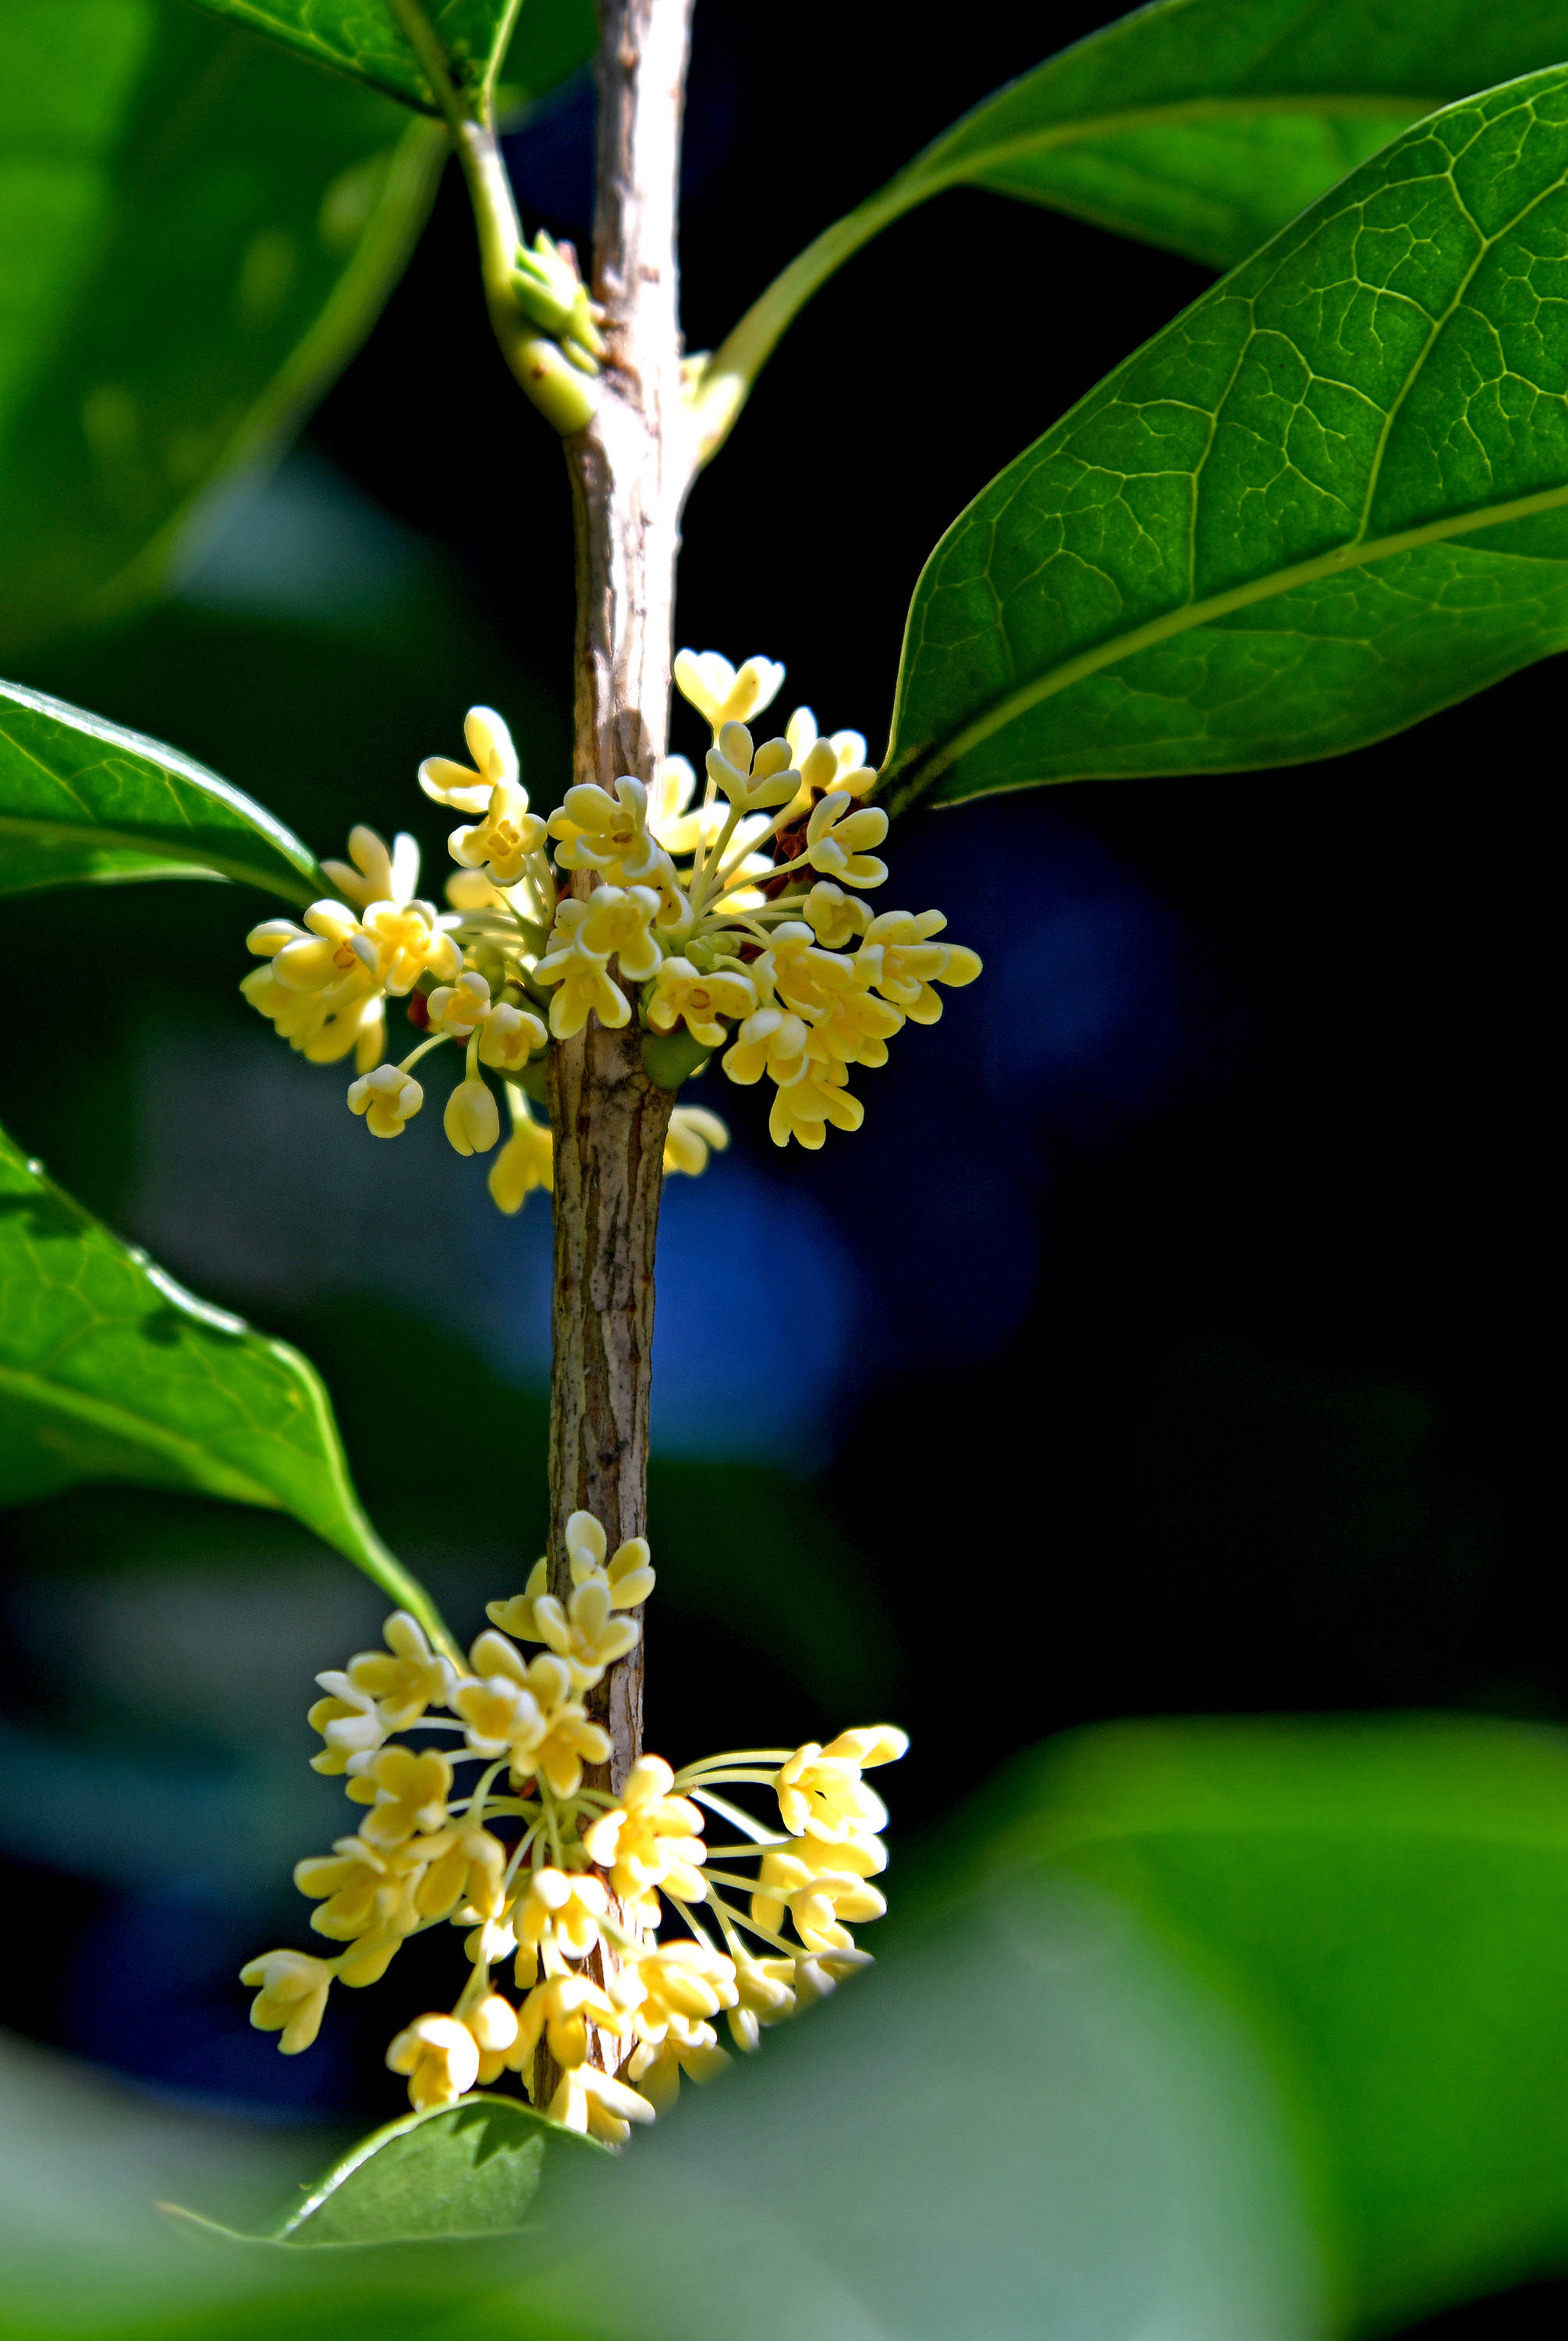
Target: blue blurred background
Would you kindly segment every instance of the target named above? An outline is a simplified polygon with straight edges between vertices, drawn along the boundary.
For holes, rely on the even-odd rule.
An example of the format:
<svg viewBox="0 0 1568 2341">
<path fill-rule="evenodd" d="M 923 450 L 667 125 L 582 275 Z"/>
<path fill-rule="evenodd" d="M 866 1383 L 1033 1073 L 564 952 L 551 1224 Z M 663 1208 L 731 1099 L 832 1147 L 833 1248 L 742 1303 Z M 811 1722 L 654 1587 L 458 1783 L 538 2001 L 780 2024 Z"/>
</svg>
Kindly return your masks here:
<svg viewBox="0 0 1568 2341">
<path fill-rule="evenodd" d="M 810 1158 L 769 1145 L 756 1097 L 707 1077 L 686 1093 L 732 1121 L 732 1151 L 667 1193 L 659 1259 L 649 1737 L 676 1761 L 738 1733 L 795 1738 L 886 1711 L 916 1739 L 892 1792 L 898 1828 L 938 1820 L 974 1783 L 954 1757 L 954 1711 L 978 1705 L 987 1763 L 1072 1724 L 1133 1714 L 1417 1708 L 1561 1719 L 1567 1689 L 1556 1579 L 1543 1571 L 1543 1402 L 1516 1326 L 1541 1278 L 1546 1216 L 1533 1180 L 1547 883 L 1530 832 L 1561 670 L 1545 665 L 1388 744 L 1332 764 L 1221 780 L 1083 786 L 909 817 L 892 835 L 889 901 L 944 910 L 987 973 L 862 1081 L 866 1128 Z M 384 1604 L 341 1563 L 284 1521 L 131 1491 L 84 1490 L 5 1518 L 5 1888 L 47 1902 L 59 1957 L 7 1994 L 7 2022 L 169 2093 L 268 2118 L 388 2117 L 383 2007 L 357 1997 L 298 2061 L 250 2030 L 234 1970 L 263 1941 L 306 1939 L 289 1867 L 340 1828 L 338 1790 L 305 1769 L 311 1676 L 373 1639 Z M 106 984 L 91 1047 L 10 1046 L 4 1118 L 65 1184 L 201 1292 L 300 1342 L 325 1371 L 372 1517 L 468 1632 L 489 1596 L 515 1590 L 541 1539 L 550 1228 L 543 1197 L 504 1221 L 429 1114 L 397 1148 L 373 1148 L 342 1108 L 341 1079 L 292 1058 L 238 999 L 249 904 L 219 887 L 105 892 L 83 911 Z M 489 347 L 460 190 L 449 180 L 406 282 L 277 476 L 234 499 L 189 549 L 173 597 L 117 626 L 35 648 L 20 679 L 181 744 L 331 852 L 353 820 L 416 831 L 439 876 L 443 824 L 412 782 L 477 699 L 508 714 L 540 807 L 567 779 L 571 531 L 562 465 Z M 905 604 L 929 546 L 996 469 L 1207 282 L 1199 269 L 997 198 L 958 193 L 900 225 L 833 282 L 788 339 L 688 515 L 679 639 L 788 662 L 780 702 L 885 739 Z M 687 156 L 684 299 L 690 344 L 709 346 L 779 264 L 970 101 L 1096 21 L 1092 7 L 972 15 L 956 52 L 871 7 L 808 0 L 790 25 L 731 0 L 699 0 Z M 527 223 L 586 241 L 592 95 L 579 78 L 510 143 Z M 14 966 L 45 961 L 61 905 L 45 897 L 8 908 Z M 957 1624 L 997 1651 L 988 1680 L 958 1679 Z M 933 287 L 958 283 L 975 334 L 933 322 Z M 483 491 L 452 493 L 457 418 Z M 700 750 L 697 720 L 678 710 L 675 746 Z"/>
</svg>

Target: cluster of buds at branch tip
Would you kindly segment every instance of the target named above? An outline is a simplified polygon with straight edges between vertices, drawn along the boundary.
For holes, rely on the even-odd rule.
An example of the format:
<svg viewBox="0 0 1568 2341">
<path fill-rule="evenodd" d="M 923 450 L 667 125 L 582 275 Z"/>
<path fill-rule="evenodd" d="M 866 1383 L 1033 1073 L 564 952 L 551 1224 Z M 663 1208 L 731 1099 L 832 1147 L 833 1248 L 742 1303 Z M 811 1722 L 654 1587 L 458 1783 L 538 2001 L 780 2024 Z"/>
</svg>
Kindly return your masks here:
<svg viewBox="0 0 1568 2341">
<path fill-rule="evenodd" d="M 530 399 L 564 437 L 584 427 L 596 411 L 599 394 L 590 385 L 598 375 L 606 347 L 599 329 L 604 312 L 590 296 L 580 277 L 572 245 L 555 243 L 542 228 L 531 246 L 519 245 L 507 284 L 521 332 L 505 331 L 501 337 L 513 370 Z"/>
<path fill-rule="evenodd" d="M 734 2047 L 755 2050 L 761 2033 L 868 1963 L 849 1928 L 883 1914 L 886 1808 L 861 1775 L 904 1754 L 906 1735 L 888 1724 L 852 1728 L 825 1746 L 727 1750 L 676 1772 L 659 1756 L 641 1756 L 619 1795 L 585 1786 L 585 1767 L 605 1762 L 610 1740 L 587 1713 L 584 1697 L 640 1639 L 640 1609 L 656 1585 L 646 1540 L 630 1539 L 610 1554 L 601 1525 L 580 1510 L 565 1529 L 571 1589 L 564 1601 L 550 1592 L 542 1559 L 521 1593 L 491 1604 L 463 1674 L 403 1611 L 386 1621 L 385 1646 L 316 1678 L 324 1694 L 309 1714 L 323 1742 L 313 1768 L 342 1779 L 359 1826 L 293 1873 L 332 1956 L 279 1948 L 247 1963 L 241 1979 L 256 1990 L 251 2020 L 293 2056 L 314 2042 L 334 1981 L 357 1989 L 379 1981 L 410 1937 L 445 1923 L 464 1930 L 468 1971 L 450 2009 L 420 2014 L 393 2037 L 386 2056 L 417 2110 L 438 2107 L 517 2074 L 531 2097 L 542 2042 L 561 2076 L 545 2112 L 564 2125 L 617 2145 L 674 2102 L 682 2077 L 706 2082 L 729 2062 L 713 2021 L 722 2014 Z M 590 2063 L 591 2033 L 610 2046 L 615 2072 Z M 394 1734 L 447 1733 L 446 1744 L 414 1748 Z M 735 1799 L 737 1790 L 761 1791 L 769 1803 L 760 1816 Z M 710 1815 L 739 1837 L 709 1848 Z M 457 1793 L 457 1767 L 481 1767 L 471 1789 Z"/>
</svg>

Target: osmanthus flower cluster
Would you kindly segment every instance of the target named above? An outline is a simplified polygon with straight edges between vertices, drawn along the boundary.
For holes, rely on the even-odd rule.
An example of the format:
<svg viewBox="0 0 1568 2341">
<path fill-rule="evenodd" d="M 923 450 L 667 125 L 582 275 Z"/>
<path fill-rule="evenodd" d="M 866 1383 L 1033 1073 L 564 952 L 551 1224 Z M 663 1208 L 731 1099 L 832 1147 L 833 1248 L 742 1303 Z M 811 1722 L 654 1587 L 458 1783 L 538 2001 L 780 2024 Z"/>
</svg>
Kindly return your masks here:
<svg viewBox="0 0 1568 2341">
<path fill-rule="evenodd" d="M 641 1756 L 618 1795 L 585 1784 L 585 1767 L 605 1763 L 611 1745 L 584 1698 L 640 1637 L 637 1610 L 655 1585 L 647 1542 L 632 1539 L 610 1555 L 600 1525 L 580 1510 L 567 1527 L 572 1591 L 564 1603 L 548 1592 L 542 1559 L 521 1594 L 491 1603 L 463 1673 L 404 1611 L 386 1621 L 385 1647 L 317 1677 L 325 1696 L 309 1712 L 323 1743 L 313 1768 L 342 1778 L 359 1826 L 293 1872 L 317 1934 L 342 1948 L 328 1955 L 276 1949 L 248 1963 L 241 1980 L 257 1989 L 251 2019 L 293 2055 L 314 2042 L 334 1980 L 356 1988 L 379 1981 L 409 1938 L 443 1923 L 462 1931 L 469 1971 L 450 2008 L 419 2014 L 394 2037 L 386 2057 L 418 2109 L 439 2107 L 517 2074 L 530 2095 L 541 2039 L 561 2077 L 545 2110 L 559 2122 L 619 2144 L 675 2099 L 682 2075 L 705 2081 L 727 2063 L 715 2019 L 740 2049 L 868 1960 L 849 1929 L 881 1914 L 886 1809 L 862 1774 L 904 1753 L 906 1735 L 888 1725 L 847 1730 L 828 1746 L 731 1750 L 675 1771 L 659 1756 Z M 615 2045 L 614 2074 L 590 2061 L 590 2032 Z M 764 1790 L 772 1805 L 763 1818 L 724 1792 Z M 709 1815 L 721 1820 L 733 1841 L 708 1846 Z M 479 1768 L 460 1793 L 458 1768 Z"/>
<path fill-rule="evenodd" d="M 267 919 L 247 939 L 263 963 L 243 981 L 244 995 L 310 1062 L 355 1061 L 347 1101 L 375 1137 L 398 1137 L 425 1102 L 415 1065 L 444 1043 L 462 1051 L 462 1071 L 443 1109 L 446 1136 L 460 1154 L 495 1154 L 488 1185 L 500 1209 L 515 1212 L 533 1187 L 551 1187 L 553 1142 L 542 1107 L 546 1048 L 594 1019 L 615 1030 L 637 1018 L 649 1037 L 683 1042 L 679 1080 L 717 1054 L 730 1081 L 772 1084 L 769 1131 L 777 1143 L 820 1147 L 828 1126 L 858 1128 L 864 1109 L 849 1086 L 851 1068 L 878 1068 L 904 1021 L 934 1022 L 943 1011 L 937 986 L 968 984 L 981 970 L 975 952 L 944 940 L 940 911 L 873 911 L 866 897 L 885 884 L 886 813 L 863 801 L 875 780 L 861 733 L 820 734 L 810 709 L 797 708 L 780 736 L 758 742 L 748 725 L 777 695 L 784 668 L 759 656 L 736 669 L 715 652 L 679 654 L 675 682 L 711 728 L 703 790 L 684 757 L 665 758 L 649 786 L 628 775 L 610 792 L 577 783 L 548 822 L 531 812 L 507 725 L 491 709 L 471 709 L 464 728 L 471 765 L 433 756 L 418 768 L 424 794 L 456 816 L 445 910 L 420 895 L 416 844 L 355 827 L 347 860 L 322 865 L 338 892 L 293 921 Z M 700 1108 L 675 1108 L 664 1168 L 698 1172 L 729 1135 L 719 1116 Z M 402 1000 L 423 1038 L 398 1061 L 387 1061 L 386 1001 Z M 501 1092 L 511 1130 L 501 1145 Z"/>
</svg>

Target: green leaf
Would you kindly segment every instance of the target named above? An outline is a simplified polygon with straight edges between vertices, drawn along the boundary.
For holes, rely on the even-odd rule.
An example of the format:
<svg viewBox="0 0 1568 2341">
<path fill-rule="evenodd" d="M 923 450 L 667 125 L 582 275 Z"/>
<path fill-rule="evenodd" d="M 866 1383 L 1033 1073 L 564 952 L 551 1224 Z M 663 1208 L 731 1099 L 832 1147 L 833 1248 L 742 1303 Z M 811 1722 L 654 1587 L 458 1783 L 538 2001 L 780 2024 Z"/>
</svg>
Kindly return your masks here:
<svg viewBox="0 0 1568 2341">
<path fill-rule="evenodd" d="M 948 531 L 926 565 L 910 606 L 883 792 L 893 809 L 931 791 L 943 802 L 1048 781 L 1252 768 L 1336 754 L 1393 732 L 1568 643 L 1568 71 L 1559 68 L 1464 103 L 1404 134 L 1136 353 L 987 486 Z"/>
<path fill-rule="evenodd" d="M 717 450 L 769 351 L 807 299 L 853 254 L 892 222 L 948 188 L 970 184 L 1060 210 L 1221 269 L 1236 264 L 1412 120 L 1464 95 L 1563 61 L 1568 44 L 1561 0 L 1437 0 L 1368 12 L 1365 0 L 1155 0 L 1045 62 L 981 103 L 853 212 L 832 224 L 779 275 L 710 362 L 697 393 L 706 413 L 705 453 Z M 973 343 L 968 366 L 1004 362 L 995 322 L 968 317 L 960 283 L 932 287 L 938 306 Z"/>
<path fill-rule="evenodd" d="M 381 1543 L 358 1504 L 323 1383 L 306 1360 L 287 1345 L 251 1331 L 241 1319 L 194 1298 L 143 1252 L 124 1244 L 62 1190 L 0 1131 L 0 1502 L 19 1503 L 86 1481 L 118 1481 L 167 1488 L 288 1511 L 352 1561 L 444 1640 L 444 1630 L 425 1593 Z"/>
<path fill-rule="evenodd" d="M 544 2176 L 547 2153 L 603 2157 L 609 2150 L 547 2119 L 516 2098 L 477 2093 L 453 2106 L 406 2116 L 362 2139 L 273 2232 L 273 2241 L 300 2246 L 479 2237 L 514 2232 L 522 2227 Z"/>
<path fill-rule="evenodd" d="M 263 43 L 167 0 L 7 0 L 0 28 L 0 644 L 33 641 L 77 620 L 111 613 L 158 589 L 198 499 L 223 475 L 265 460 L 294 429 L 362 338 L 400 273 L 431 202 L 444 141 L 382 97 L 300 68 Z"/>
<path fill-rule="evenodd" d="M 512 42 L 520 0 L 424 0 L 422 15 L 443 54 L 458 95 L 471 105 L 491 89 L 504 57 L 508 77 L 521 96 L 538 98 L 592 55 L 595 38 L 592 11 L 580 0 L 525 0 L 520 34 Z M 389 0 L 196 0 L 196 5 L 287 45 L 296 53 L 423 112 L 440 113 L 440 103 Z"/>
<path fill-rule="evenodd" d="M 176 751 L 17 684 L 0 682 L 0 894 L 84 881 L 112 882 L 172 876 L 229 879 L 256 886 L 297 905 L 309 905 L 328 889 L 310 851 L 275 819 L 233 787 Z"/>
<path fill-rule="evenodd" d="M 1011 1852 L 1032 1847 L 1131 1906 L 1249 2021 L 1293 2115 L 1311 2197 L 1336 2272 L 1338 2326 L 1384 2326 L 1568 2264 L 1568 1743 L 1560 1731 L 1449 1719 L 1136 1725 L 1075 1736 L 1026 1765 L 1012 1791 L 1028 1810 L 1012 1832 Z"/>
</svg>

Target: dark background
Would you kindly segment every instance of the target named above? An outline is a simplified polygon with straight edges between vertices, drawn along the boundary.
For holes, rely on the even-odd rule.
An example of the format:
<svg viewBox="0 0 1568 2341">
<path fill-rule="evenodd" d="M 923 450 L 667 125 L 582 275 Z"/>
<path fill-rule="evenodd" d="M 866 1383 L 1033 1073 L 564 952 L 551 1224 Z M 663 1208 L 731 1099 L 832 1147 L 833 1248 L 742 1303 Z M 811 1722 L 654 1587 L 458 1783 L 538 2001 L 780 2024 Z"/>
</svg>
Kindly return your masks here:
<svg viewBox="0 0 1568 2341">
<path fill-rule="evenodd" d="M 1543 760 L 1554 777 L 1562 668 L 1551 662 L 1382 746 L 1327 764 L 1219 779 L 1084 785 L 909 817 L 891 837 L 889 902 L 941 905 L 987 974 L 857 1084 L 868 1121 L 813 1158 L 769 1147 L 758 1097 L 708 1079 L 689 1095 L 732 1120 L 735 1151 L 670 1197 L 660 1300 L 667 1458 L 653 1483 L 650 1737 L 678 1760 L 742 1728 L 824 1733 L 874 1705 L 908 1723 L 916 1746 L 893 1791 L 899 1828 L 928 1823 L 1010 1751 L 1064 1727 L 1136 1713 L 1425 1708 L 1561 1718 L 1565 1679 L 1556 1569 L 1543 1568 L 1544 1404 L 1527 1328 L 1545 1262 L 1536 1130 L 1547 878 L 1535 829 Z M 92 1052 L 15 1050 L 4 1114 L 70 1186 L 206 1291 L 302 1341 L 326 1370 L 372 1513 L 471 1629 L 537 1547 L 542 1497 L 541 1206 L 471 1238 L 478 1166 L 440 1161 L 434 1114 L 342 1201 L 334 1081 L 276 1053 L 275 1120 L 313 1104 L 287 1170 L 226 1112 L 223 1067 L 256 1063 L 235 896 L 194 888 L 124 892 L 91 911 L 110 984 Z M 571 620 L 564 469 L 490 345 L 461 193 L 451 174 L 409 275 L 290 467 L 320 546 L 352 515 L 355 589 L 255 590 L 243 517 L 186 594 L 115 631 L 39 652 L 24 678 L 177 742 L 263 798 L 323 852 L 355 817 L 441 839 L 409 782 L 476 697 L 513 714 L 538 803 L 563 785 Z M 216 1895 L 177 1841 L 209 1784 L 263 1762 L 233 1717 L 267 1619 L 321 1627 L 273 1755 L 299 1768 L 311 1667 L 337 1664 L 378 1616 L 298 1534 L 212 1508 L 90 1491 L 11 1516 L 14 1781 L 52 1780 L 45 1713 L 132 1764 L 124 1822 L 163 1846 L 152 1867 L 14 1824 L 8 1885 L 50 1905 L 60 1960 L 6 2019 L 185 2094 L 386 2117 L 382 2013 L 361 2001 L 363 2038 L 287 2066 L 247 2030 L 233 1970 L 263 1939 L 305 1940 L 299 1904 L 249 1879 Z M 1209 281 L 1197 267 L 1000 198 L 958 192 L 907 218 L 841 272 L 792 329 L 688 513 L 678 639 L 789 662 L 779 719 L 799 699 L 883 745 L 908 593 L 942 529 L 997 469 Z M 848 0 L 772 12 L 697 0 L 682 258 L 688 344 L 710 347 L 780 264 L 972 101 L 1097 23 L 1097 6 L 972 11 L 956 26 Z M 587 242 L 592 97 L 571 84 L 511 144 L 525 219 Z M 115 1600 L 127 1567 L 147 1585 L 209 1587 L 202 1696 L 142 1694 L 187 1631 L 138 1658 Z M 296 1177 L 294 1252 L 243 1241 L 249 1180 L 263 1220 Z M 21 906 L 15 964 L 46 950 L 52 907 Z M 239 1554 L 258 1609 L 232 1613 L 216 1557 Z M 954 1665 L 958 1631 L 995 1660 L 977 1675 Z M 279 1877 L 308 1848 L 281 1824 Z"/>
</svg>

